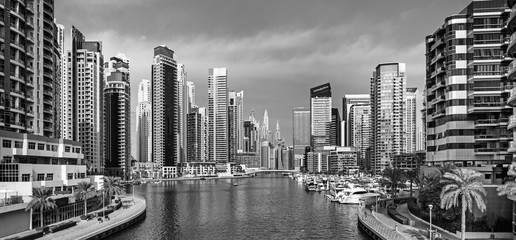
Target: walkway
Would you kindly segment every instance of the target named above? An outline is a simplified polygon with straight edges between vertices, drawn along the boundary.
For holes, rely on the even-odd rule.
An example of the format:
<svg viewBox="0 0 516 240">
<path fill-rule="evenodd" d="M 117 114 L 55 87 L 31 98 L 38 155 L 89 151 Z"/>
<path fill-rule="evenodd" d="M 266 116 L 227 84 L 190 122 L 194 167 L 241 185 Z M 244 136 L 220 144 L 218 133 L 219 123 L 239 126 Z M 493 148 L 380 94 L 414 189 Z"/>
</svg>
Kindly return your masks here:
<svg viewBox="0 0 516 240">
<path fill-rule="evenodd" d="M 134 203 L 132 201 L 132 197 L 122 197 L 123 206 L 119 209 L 109 214 L 110 220 L 99 223 L 96 218 L 88 221 L 79 219 L 80 217 L 71 218 L 51 225 L 55 225 L 63 222 L 74 221 L 78 221 L 77 225 L 54 233 L 49 233 L 38 239 L 50 239 L 55 240 L 82 239 L 86 239 L 90 237 L 119 225 L 137 215 L 146 209 L 146 203 L 144 199 L 136 197 Z M 35 232 L 35 230 L 29 230 L 23 232 L 5 237 L 6 239 L 15 238 L 30 232 Z M 100 212 L 103 210 L 98 210 L 90 213 Z"/>
<path fill-rule="evenodd" d="M 426 232 L 427 229 L 429 229 L 429 225 L 426 221 L 421 221 L 414 217 L 410 214 L 408 209 L 407 204 L 400 204 L 396 210 L 402 215 L 406 217 L 415 222 L 415 226 L 414 227 L 418 229 L 418 231 L 422 232 Z M 441 236 L 442 239 L 454 240 L 458 240 L 459 238 L 446 232 L 440 231 L 434 228 Z"/>
<path fill-rule="evenodd" d="M 135 198 L 135 205 L 131 202 L 132 198 L 126 197 L 122 198 L 123 204 L 122 208 L 109 214 L 110 220 L 99 223 L 96 218 L 88 221 L 82 220 L 78 222 L 76 226 L 60 231 L 56 233 L 47 234 L 42 238 L 38 238 L 43 240 L 48 239 L 56 240 L 63 239 L 85 239 L 96 234 L 107 230 L 121 224 L 122 221 L 127 220 L 131 217 L 139 213 L 146 208 L 146 204 L 144 199 L 139 198 Z"/>
</svg>

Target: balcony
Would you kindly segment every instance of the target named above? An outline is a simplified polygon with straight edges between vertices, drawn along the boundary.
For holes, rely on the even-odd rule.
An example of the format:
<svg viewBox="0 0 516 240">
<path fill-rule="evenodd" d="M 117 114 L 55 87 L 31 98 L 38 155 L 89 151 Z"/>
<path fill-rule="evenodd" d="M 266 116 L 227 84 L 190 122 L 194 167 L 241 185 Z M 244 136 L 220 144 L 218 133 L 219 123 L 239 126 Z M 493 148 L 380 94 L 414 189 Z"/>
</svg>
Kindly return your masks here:
<svg viewBox="0 0 516 240">
<path fill-rule="evenodd" d="M 516 32 L 512 34 L 509 40 L 509 45 L 507 49 L 507 53 L 509 57 L 513 57 L 516 56 Z"/>
<path fill-rule="evenodd" d="M 442 53 L 437 54 L 434 58 L 431 59 L 431 64 L 435 64 L 434 63 L 439 60 L 444 59 L 444 54 Z"/>
<path fill-rule="evenodd" d="M 446 112 L 445 109 L 442 109 L 437 111 L 433 113 L 432 112 L 432 117 L 435 118 L 437 118 L 445 116 Z"/>
<path fill-rule="evenodd" d="M 432 51 L 436 48 L 446 43 L 443 41 L 443 38 L 438 39 L 431 47 L 431 50 L 429 51 Z"/>
<path fill-rule="evenodd" d="M 480 119 L 475 121 L 475 127 L 494 127 L 499 125 L 502 124 L 502 119 Z M 506 118 L 505 120 L 507 120 Z"/>
<path fill-rule="evenodd" d="M 509 139 L 513 136 L 509 135 L 506 135 L 492 134 L 483 134 L 479 135 L 475 135 L 474 138 L 475 140 L 482 141 L 496 141 L 504 139 Z"/>
<path fill-rule="evenodd" d="M 511 115 L 509 118 L 509 122 L 507 128 L 509 130 L 516 128 L 516 115 Z"/>
<path fill-rule="evenodd" d="M 507 104 L 511 106 L 516 106 L 516 88 L 514 88 L 510 91 L 510 95 L 507 101 Z"/>
<path fill-rule="evenodd" d="M 510 16 L 507 25 L 508 31 L 511 33 L 515 32 L 516 28 L 516 11 L 513 9 L 510 14 Z"/>
<path fill-rule="evenodd" d="M 509 142 L 508 152 L 511 153 L 515 153 L 516 151 L 516 143 L 514 141 L 510 141 L 512 142 Z"/>
</svg>

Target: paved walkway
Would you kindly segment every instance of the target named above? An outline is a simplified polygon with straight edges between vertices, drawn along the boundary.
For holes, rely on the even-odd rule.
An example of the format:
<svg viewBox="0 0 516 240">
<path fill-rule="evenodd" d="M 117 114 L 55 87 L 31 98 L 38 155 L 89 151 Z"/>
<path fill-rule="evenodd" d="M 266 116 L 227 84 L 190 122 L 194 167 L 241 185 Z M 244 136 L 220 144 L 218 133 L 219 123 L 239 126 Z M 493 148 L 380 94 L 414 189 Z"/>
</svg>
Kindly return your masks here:
<svg viewBox="0 0 516 240">
<path fill-rule="evenodd" d="M 38 239 L 46 240 L 75 239 L 86 239 L 92 235 L 115 226 L 116 225 L 120 224 L 121 221 L 126 220 L 130 217 L 138 213 L 147 207 L 144 199 L 139 198 L 135 198 L 135 202 L 133 206 L 132 197 L 126 197 L 122 198 L 123 204 L 122 208 L 113 212 L 109 214 L 110 220 L 108 221 L 104 220 L 103 222 L 99 223 L 96 218 L 88 221 L 84 220 L 79 221 L 76 226 L 54 233 L 47 234 L 43 237 Z"/>
<path fill-rule="evenodd" d="M 66 240 L 71 239 L 86 239 L 96 234 L 97 233 L 115 226 L 144 210 L 147 207 L 144 199 L 136 197 L 133 204 L 132 197 L 122 197 L 123 206 L 119 209 L 109 214 L 110 220 L 106 221 L 103 217 L 104 221 L 100 224 L 96 218 L 88 221 L 79 219 L 81 217 L 76 217 L 52 224 L 53 225 L 74 220 L 78 222 L 77 225 L 54 233 L 49 233 L 38 239 Z M 4 237 L 7 238 L 14 238 L 25 233 L 36 231 L 34 230 L 29 230 L 24 232 Z M 89 213 L 101 212 L 103 210 L 98 210 Z"/>
<path fill-rule="evenodd" d="M 377 212 L 375 214 L 380 221 L 385 225 L 393 229 L 397 226 L 398 226 L 398 232 L 403 235 L 406 239 L 417 240 L 423 240 L 428 239 L 425 235 L 424 231 L 420 231 L 420 229 L 418 229 L 409 225 L 405 225 L 401 224 L 394 220 L 387 214 L 387 210 L 384 208 L 379 207 Z"/>
<path fill-rule="evenodd" d="M 421 221 L 414 217 L 410 214 L 408 209 L 407 204 L 400 204 L 396 210 L 401 214 L 406 217 L 415 222 L 415 226 L 414 227 L 418 229 L 421 232 L 426 232 L 427 229 L 429 229 L 429 225 L 426 221 Z M 446 232 L 440 231 L 434 228 L 441 236 L 442 239 L 454 240 L 458 240 L 459 238 Z"/>
</svg>

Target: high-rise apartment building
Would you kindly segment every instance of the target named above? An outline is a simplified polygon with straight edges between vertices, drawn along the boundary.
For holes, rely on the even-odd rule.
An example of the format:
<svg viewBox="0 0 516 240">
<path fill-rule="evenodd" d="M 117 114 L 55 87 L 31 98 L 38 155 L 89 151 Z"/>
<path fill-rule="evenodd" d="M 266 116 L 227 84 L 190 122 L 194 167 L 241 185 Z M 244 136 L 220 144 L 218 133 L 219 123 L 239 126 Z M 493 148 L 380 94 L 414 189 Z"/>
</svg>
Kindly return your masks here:
<svg viewBox="0 0 516 240">
<path fill-rule="evenodd" d="M 198 106 L 195 105 L 195 86 L 193 82 L 189 81 L 186 82 L 187 92 L 187 97 L 188 109 L 194 108 Z"/>
<path fill-rule="evenodd" d="M 84 35 L 76 28 L 72 26 L 71 35 L 71 50 L 67 51 L 67 77 L 62 82 L 62 89 L 65 93 L 64 102 L 62 106 L 63 120 L 63 125 L 61 126 L 63 138 L 81 142 L 83 146 L 84 159 L 89 166 L 90 172 L 100 173 L 104 173 L 104 146 L 103 142 L 104 138 L 103 104 L 104 82 L 104 62 L 102 52 L 102 46 L 101 42 L 95 41 L 86 41 Z"/>
<path fill-rule="evenodd" d="M 187 129 L 187 158 L 186 158 L 188 162 L 201 162 L 201 133 L 202 129 L 201 124 L 201 114 L 199 113 L 197 108 L 193 108 L 189 114 L 188 112 Z"/>
<path fill-rule="evenodd" d="M 403 135 L 404 133 L 403 142 L 404 140 L 403 147 L 403 153 L 412 153 L 416 151 L 416 147 L 417 127 L 416 123 L 417 121 L 417 104 L 416 100 L 417 94 L 417 88 L 408 88 L 407 86 L 405 93 L 404 108 L 403 112 L 404 116 L 403 123 Z"/>
<path fill-rule="evenodd" d="M 342 99 L 342 118 L 344 125 L 343 133 L 341 137 L 342 145 L 347 146 L 354 146 L 351 141 L 352 141 L 353 131 L 352 121 L 350 119 L 350 110 L 352 106 L 357 105 L 369 105 L 371 100 L 370 94 L 346 94 Z"/>
<path fill-rule="evenodd" d="M 200 141 L 199 145 L 200 151 L 200 162 L 204 162 L 208 161 L 208 127 L 207 120 L 208 122 L 207 115 L 207 109 L 204 107 L 200 107 L 202 108 L 198 108 L 197 112 L 199 113 L 200 121 L 200 131 L 201 129 L 200 136 Z"/>
<path fill-rule="evenodd" d="M 356 149 L 357 153 L 357 159 L 360 166 L 367 169 L 369 159 L 366 158 L 366 152 L 370 145 L 371 135 L 371 109 L 369 104 L 353 104 L 349 110 L 349 114 L 350 138 L 350 145 Z"/>
<path fill-rule="evenodd" d="M 131 162 L 131 149 L 130 110 L 130 82 L 129 59 L 124 56 L 111 57 L 109 61 L 105 63 L 105 71 L 106 81 L 104 89 L 104 110 L 105 162 L 105 175 L 116 176 L 125 178 L 129 177 Z"/>
<path fill-rule="evenodd" d="M 303 166 L 303 160 L 305 153 L 305 148 L 310 145 L 310 109 L 301 107 L 292 109 L 293 145 L 294 157 L 294 167 L 299 167 Z"/>
<path fill-rule="evenodd" d="M 311 140 L 311 146 L 315 148 L 317 147 L 328 146 L 330 145 L 330 128 L 332 117 L 332 106 L 331 87 L 329 83 L 324 84 L 310 89 L 310 95 L 311 99 L 310 104 L 310 118 Z"/>
<path fill-rule="evenodd" d="M 507 131 L 508 120 L 513 111 L 506 103 L 513 84 L 507 77 L 506 72 L 511 59 L 504 55 L 509 44 L 507 32 L 504 27 L 509 16 L 506 1 L 500 0 L 491 1 L 473 1 L 459 13 L 445 18 L 444 24 L 426 38 L 426 61 L 427 65 L 426 94 L 427 153 L 426 158 L 427 163 L 439 165 L 449 163 L 472 168 L 485 173 L 483 181 L 490 184 L 502 181 L 502 173 L 494 168 L 497 164 L 511 163 L 512 157 L 507 150 L 513 133 Z"/>
<path fill-rule="evenodd" d="M 179 105 L 178 109 L 179 119 L 179 129 L 178 127 L 179 134 L 178 145 L 179 143 L 178 150 L 178 155 L 179 157 L 178 162 L 185 162 L 187 154 L 187 117 L 190 109 L 189 108 L 188 90 L 187 83 L 187 73 L 184 64 L 178 64 L 177 67 L 178 101 Z"/>
<path fill-rule="evenodd" d="M 152 119 L 151 112 L 152 114 L 151 99 L 151 88 L 150 81 L 146 79 L 142 79 L 138 87 L 138 102 L 136 115 L 137 115 L 136 121 L 137 146 L 137 160 L 140 162 L 152 162 Z"/>
<path fill-rule="evenodd" d="M 208 155 L 208 161 L 214 161 L 218 163 L 227 163 L 229 159 L 228 149 L 229 151 L 228 142 L 228 97 L 227 74 L 227 68 L 213 68 L 209 69 L 208 84 Z"/>
<path fill-rule="evenodd" d="M 58 112 L 60 93 L 58 88 L 60 84 L 59 63 L 60 56 L 57 52 L 60 48 L 54 16 L 53 3 L 49 1 L 41 1 L 39 5 L 32 1 L 27 3 L 16 1 L 4 1 L 2 10 L 0 14 L 0 20 L 4 23 L 0 28 L 0 56 L 0 69 L 3 74 L 0 78 L 0 87 L 3 91 L 0 95 L 0 103 L 3 107 L 0 117 L 0 130 L 22 133 L 29 133 L 42 136 L 53 137 L 58 137 L 58 126 L 60 114 Z"/>
<path fill-rule="evenodd" d="M 243 150 L 243 91 L 239 92 L 231 91 L 228 94 L 228 121 L 229 155 L 229 159 L 232 163 L 236 161 L 236 154 L 239 150 Z"/>
<path fill-rule="evenodd" d="M 403 152 L 403 121 L 404 117 L 403 110 L 406 79 L 405 74 L 405 63 L 384 63 L 378 65 L 374 71 L 371 80 L 371 123 L 372 137 L 370 145 L 372 149 L 371 160 L 371 166 L 375 173 L 379 173 L 391 163 L 393 155 Z"/>
<path fill-rule="evenodd" d="M 177 65 L 174 59 L 174 52 L 166 46 L 162 45 L 154 48 L 154 58 L 152 66 L 151 95 L 152 119 L 152 147 L 153 161 L 163 168 L 163 172 L 168 174 L 163 177 L 172 177 L 173 172 L 178 170 L 176 169 L 179 157 L 179 98 L 179 88 L 177 78 Z"/>
<path fill-rule="evenodd" d="M 426 152 L 426 126 L 425 128 L 426 122 L 426 105 L 425 98 L 426 100 L 425 94 L 426 90 L 417 89 L 416 94 L 416 152 L 422 152 L 420 151 Z"/>
<path fill-rule="evenodd" d="M 331 122 L 330 125 L 330 145 L 333 146 L 341 146 L 341 119 L 338 108 L 332 108 Z"/>
</svg>

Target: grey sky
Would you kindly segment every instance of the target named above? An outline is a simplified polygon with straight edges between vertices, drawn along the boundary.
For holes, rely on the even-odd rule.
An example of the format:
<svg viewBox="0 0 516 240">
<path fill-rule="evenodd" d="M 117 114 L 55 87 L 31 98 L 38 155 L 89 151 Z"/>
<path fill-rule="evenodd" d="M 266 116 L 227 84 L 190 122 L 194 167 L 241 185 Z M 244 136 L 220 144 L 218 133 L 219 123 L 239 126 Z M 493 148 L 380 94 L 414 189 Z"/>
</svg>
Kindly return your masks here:
<svg viewBox="0 0 516 240">
<path fill-rule="evenodd" d="M 102 41 L 105 60 L 122 52 L 131 59 L 132 108 L 135 112 L 137 97 L 137 84 L 144 78 L 149 80 L 154 46 L 165 44 L 175 51 L 177 63 L 184 63 L 188 72 L 188 79 L 196 84 L 196 100 L 199 106 L 206 106 L 208 67 L 228 67 L 228 86 L 233 90 L 244 90 L 244 115 L 246 120 L 252 108 L 261 121 L 264 110 L 268 109 L 272 129 L 278 119 L 287 144 L 292 144 L 291 109 L 300 106 L 309 106 L 309 88 L 327 82 L 331 82 L 333 93 L 333 106 L 341 109 L 341 98 L 344 94 L 368 93 L 371 72 L 380 62 L 406 62 L 408 86 L 423 87 L 425 72 L 424 38 L 444 22 L 444 18 L 463 9 L 471 1 L 463 0 L 253 0 L 57 0 L 55 4 L 57 22 L 65 25 L 67 50 L 70 44 L 70 29 L 73 24 L 90 40 Z"/>
</svg>

